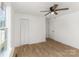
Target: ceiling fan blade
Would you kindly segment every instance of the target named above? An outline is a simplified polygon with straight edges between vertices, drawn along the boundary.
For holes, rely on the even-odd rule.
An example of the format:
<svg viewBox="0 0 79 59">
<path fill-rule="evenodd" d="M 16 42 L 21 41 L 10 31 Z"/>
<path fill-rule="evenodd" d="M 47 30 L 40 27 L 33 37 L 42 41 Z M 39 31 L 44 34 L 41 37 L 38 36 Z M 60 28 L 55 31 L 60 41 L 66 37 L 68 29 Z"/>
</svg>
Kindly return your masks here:
<svg viewBox="0 0 79 59">
<path fill-rule="evenodd" d="M 56 4 L 51 8 L 56 9 L 58 6 L 58 4 Z"/>
<path fill-rule="evenodd" d="M 65 10 L 69 10 L 69 8 L 63 8 L 59 9 L 54 10 L 56 11 Z"/>
<path fill-rule="evenodd" d="M 50 12 L 48 11 L 39 11 L 42 12 Z"/>
<path fill-rule="evenodd" d="M 55 10 L 54 13 L 56 16 L 58 14 Z"/>
<path fill-rule="evenodd" d="M 46 16 L 51 13 L 49 12 L 46 14 L 44 15 Z"/>
</svg>

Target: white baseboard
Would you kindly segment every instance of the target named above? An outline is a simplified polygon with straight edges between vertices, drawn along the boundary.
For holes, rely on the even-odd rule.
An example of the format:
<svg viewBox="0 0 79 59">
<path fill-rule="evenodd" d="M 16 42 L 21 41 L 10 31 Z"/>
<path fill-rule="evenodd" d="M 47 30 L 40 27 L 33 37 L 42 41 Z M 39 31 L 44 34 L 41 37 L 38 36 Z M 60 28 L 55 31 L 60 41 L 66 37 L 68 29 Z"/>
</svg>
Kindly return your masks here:
<svg viewBox="0 0 79 59">
<path fill-rule="evenodd" d="M 46 42 L 46 38 L 45 40 L 38 41 L 36 42 L 32 42 L 28 44 L 35 44 L 39 43 Z"/>
</svg>

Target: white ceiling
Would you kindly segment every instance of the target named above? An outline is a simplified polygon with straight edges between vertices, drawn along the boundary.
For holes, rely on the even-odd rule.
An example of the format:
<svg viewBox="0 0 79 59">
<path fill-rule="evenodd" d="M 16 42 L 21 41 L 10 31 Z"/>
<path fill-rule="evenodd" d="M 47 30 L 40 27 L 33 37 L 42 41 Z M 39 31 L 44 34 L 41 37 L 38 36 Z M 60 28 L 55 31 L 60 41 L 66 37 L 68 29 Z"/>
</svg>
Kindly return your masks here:
<svg viewBox="0 0 79 59">
<path fill-rule="evenodd" d="M 49 7 L 52 6 L 54 5 L 52 4 L 59 4 L 58 8 L 62 8 L 65 7 L 63 8 L 68 7 L 70 9 L 66 11 L 61 11 L 60 10 L 59 15 L 61 14 L 65 14 L 79 11 L 79 3 L 77 2 L 54 2 L 56 3 L 50 2 L 12 2 L 12 4 L 11 2 L 12 6 L 16 12 L 24 13 L 38 15 L 36 14 L 41 15 L 46 13 L 39 12 L 45 10 L 49 10 Z"/>
</svg>

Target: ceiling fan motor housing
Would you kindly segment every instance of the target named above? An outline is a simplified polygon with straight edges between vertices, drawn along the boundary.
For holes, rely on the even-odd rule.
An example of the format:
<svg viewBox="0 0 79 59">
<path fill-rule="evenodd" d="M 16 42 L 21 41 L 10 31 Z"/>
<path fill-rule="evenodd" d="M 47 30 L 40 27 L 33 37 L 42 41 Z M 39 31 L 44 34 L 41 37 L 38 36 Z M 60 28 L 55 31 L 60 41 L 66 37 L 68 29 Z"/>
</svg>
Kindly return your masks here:
<svg viewBox="0 0 79 59">
<path fill-rule="evenodd" d="M 50 11 L 53 12 L 54 11 L 53 7 L 50 7 Z"/>
</svg>

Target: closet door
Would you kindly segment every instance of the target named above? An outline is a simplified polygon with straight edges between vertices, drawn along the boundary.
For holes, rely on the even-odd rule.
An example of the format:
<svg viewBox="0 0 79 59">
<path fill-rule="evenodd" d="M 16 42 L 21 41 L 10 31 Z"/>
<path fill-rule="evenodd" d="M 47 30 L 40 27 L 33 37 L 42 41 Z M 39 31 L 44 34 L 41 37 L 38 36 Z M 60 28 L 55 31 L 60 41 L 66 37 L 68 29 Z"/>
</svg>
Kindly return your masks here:
<svg viewBox="0 0 79 59">
<path fill-rule="evenodd" d="M 21 19 L 20 22 L 20 44 L 22 45 L 30 43 L 29 42 L 29 23 L 28 19 Z"/>
</svg>

